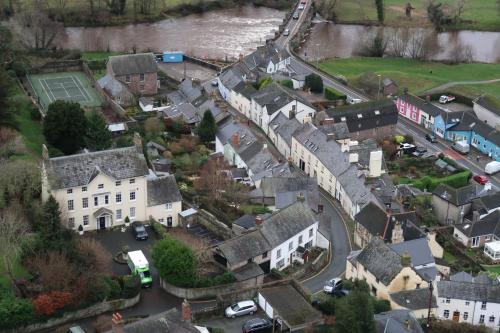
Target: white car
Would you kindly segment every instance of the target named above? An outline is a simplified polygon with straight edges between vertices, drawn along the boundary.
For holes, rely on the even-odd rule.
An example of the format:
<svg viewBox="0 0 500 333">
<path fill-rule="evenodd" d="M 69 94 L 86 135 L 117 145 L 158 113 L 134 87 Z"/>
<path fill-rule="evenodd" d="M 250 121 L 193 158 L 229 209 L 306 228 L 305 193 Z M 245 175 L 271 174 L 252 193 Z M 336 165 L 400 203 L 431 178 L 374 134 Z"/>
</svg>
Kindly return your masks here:
<svg viewBox="0 0 500 333">
<path fill-rule="evenodd" d="M 290 34 L 290 30 L 288 28 L 284 30 L 283 35 L 284 36 L 288 36 Z"/>
<path fill-rule="evenodd" d="M 333 278 L 333 279 L 326 281 L 323 290 L 325 293 L 330 294 L 334 293 L 336 290 L 340 290 L 342 287 L 342 279 L 340 278 Z"/>
<path fill-rule="evenodd" d="M 251 315 L 257 311 L 257 307 L 255 303 L 251 300 L 247 300 L 245 301 L 241 301 L 230 306 L 225 310 L 225 316 L 231 318 L 235 318 L 235 317 L 244 315 L 249 314 Z"/>
<path fill-rule="evenodd" d="M 302 4 L 300 4 L 298 7 L 299 10 L 302 10 L 306 7 Z"/>
</svg>

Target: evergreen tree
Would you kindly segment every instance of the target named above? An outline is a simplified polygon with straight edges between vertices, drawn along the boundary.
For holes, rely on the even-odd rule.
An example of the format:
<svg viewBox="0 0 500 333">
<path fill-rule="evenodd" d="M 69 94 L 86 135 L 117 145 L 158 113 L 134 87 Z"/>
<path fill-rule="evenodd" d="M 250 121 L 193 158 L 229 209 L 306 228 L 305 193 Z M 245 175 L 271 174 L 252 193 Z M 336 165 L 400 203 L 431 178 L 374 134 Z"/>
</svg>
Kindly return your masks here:
<svg viewBox="0 0 500 333">
<path fill-rule="evenodd" d="M 13 109 L 9 100 L 12 89 L 11 88 L 13 83 L 11 78 L 8 75 L 6 71 L 0 68 L 0 126 L 16 127 L 16 123 L 14 119 L 14 114 Z"/>
<path fill-rule="evenodd" d="M 43 123 L 43 133 L 48 143 L 61 151 L 66 155 L 74 153 L 85 146 L 85 136 L 87 133 L 88 125 L 88 121 L 83 111 L 78 103 L 58 100 L 49 105 L 48 111 Z"/>
<path fill-rule="evenodd" d="M 375 0 L 375 5 L 376 5 L 378 21 L 381 23 L 384 23 L 385 17 L 385 13 L 384 4 L 383 0 Z"/>
<path fill-rule="evenodd" d="M 322 78 L 319 75 L 312 73 L 305 77 L 305 86 L 306 90 L 308 88 L 313 92 L 319 93 L 323 93 L 323 82 Z"/>
<path fill-rule="evenodd" d="M 350 295 L 338 302 L 335 310 L 336 320 L 336 332 L 341 333 L 375 333 L 376 331 L 375 327 L 373 302 L 368 292 L 357 290 L 353 290 Z"/>
<path fill-rule="evenodd" d="M 111 146 L 112 138 L 111 133 L 108 129 L 104 118 L 95 110 L 88 118 L 88 126 L 86 138 L 86 147 L 92 150 L 97 151 L 106 149 Z"/>
<path fill-rule="evenodd" d="M 207 143 L 211 142 L 216 139 L 215 138 L 217 127 L 215 120 L 212 114 L 208 109 L 204 113 L 203 118 L 198 127 L 198 135 L 203 143 Z"/>
<path fill-rule="evenodd" d="M 50 196 L 48 200 L 44 203 L 40 224 L 39 222 L 38 228 L 39 234 L 43 241 L 51 243 L 58 240 L 60 237 L 62 229 L 61 218 L 61 213 L 58 203 L 53 196 Z"/>
</svg>

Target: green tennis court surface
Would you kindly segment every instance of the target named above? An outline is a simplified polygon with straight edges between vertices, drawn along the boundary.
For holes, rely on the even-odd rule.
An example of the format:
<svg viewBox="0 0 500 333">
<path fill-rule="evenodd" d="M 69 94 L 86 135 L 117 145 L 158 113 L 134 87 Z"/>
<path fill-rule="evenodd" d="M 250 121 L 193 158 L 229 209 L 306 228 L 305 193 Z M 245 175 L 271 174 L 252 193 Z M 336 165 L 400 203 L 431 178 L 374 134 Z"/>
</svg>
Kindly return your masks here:
<svg viewBox="0 0 500 333">
<path fill-rule="evenodd" d="M 53 73 L 29 75 L 28 78 L 42 106 L 47 109 L 50 104 L 56 100 L 61 100 L 77 102 L 86 107 L 97 107 L 102 105 L 102 99 L 98 94 L 96 90 L 92 87 L 90 82 L 83 72 L 59 72 L 57 73 Z"/>
</svg>

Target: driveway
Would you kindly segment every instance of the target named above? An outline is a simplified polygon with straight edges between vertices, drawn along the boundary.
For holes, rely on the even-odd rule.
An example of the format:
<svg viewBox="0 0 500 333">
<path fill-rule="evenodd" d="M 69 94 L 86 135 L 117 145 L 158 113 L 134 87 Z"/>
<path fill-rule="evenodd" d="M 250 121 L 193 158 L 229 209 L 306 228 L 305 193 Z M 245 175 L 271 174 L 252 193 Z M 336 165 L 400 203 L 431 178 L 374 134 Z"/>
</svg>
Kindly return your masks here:
<svg viewBox="0 0 500 333">
<path fill-rule="evenodd" d="M 247 321 L 254 318 L 261 318 L 268 319 L 264 312 L 259 311 L 257 314 L 252 315 L 248 315 L 234 318 L 235 319 L 222 317 L 212 318 L 206 321 L 201 321 L 200 324 L 211 328 L 218 328 L 224 330 L 224 332 L 241 332 L 243 324 Z"/>
</svg>

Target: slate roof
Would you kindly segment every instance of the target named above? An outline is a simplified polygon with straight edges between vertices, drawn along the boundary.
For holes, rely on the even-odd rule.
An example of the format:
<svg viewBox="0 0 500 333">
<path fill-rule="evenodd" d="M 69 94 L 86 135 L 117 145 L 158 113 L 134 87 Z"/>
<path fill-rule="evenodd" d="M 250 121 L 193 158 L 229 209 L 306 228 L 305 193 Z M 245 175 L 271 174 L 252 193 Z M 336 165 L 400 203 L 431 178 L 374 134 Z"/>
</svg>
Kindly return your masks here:
<svg viewBox="0 0 500 333">
<path fill-rule="evenodd" d="M 411 311 L 407 310 L 393 310 L 386 312 L 380 313 L 375 315 L 376 329 L 377 333 L 424 333 L 423 329 Z"/>
<path fill-rule="evenodd" d="M 453 204 L 456 206 L 461 206 L 471 202 L 475 198 L 479 197 L 482 190 L 480 187 L 473 184 L 469 185 L 456 189 L 452 187 L 445 184 L 440 184 L 433 190 L 433 195 L 440 197 L 440 198 Z"/>
<path fill-rule="evenodd" d="M 47 172 L 48 179 L 52 189 L 59 189 L 76 187 L 88 185 L 100 172 L 116 180 L 145 176 L 149 174 L 145 156 L 134 147 L 130 147 L 78 154 L 67 156 L 51 158 L 43 162 Z"/>
<path fill-rule="evenodd" d="M 500 238 L 500 210 L 496 210 L 483 217 L 477 222 L 465 223 L 454 226 L 466 236 L 470 238 L 473 237 L 491 235 L 495 235 Z"/>
<path fill-rule="evenodd" d="M 199 123 L 200 119 L 198 115 L 198 110 L 190 103 L 180 103 L 182 104 L 173 105 L 169 107 L 162 111 L 166 118 L 181 118 L 187 124 L 194 124 Z"/>
<path fill-rule="evenodd" d="M 276 212 L 264 220 L 260 227 L 254 230 L 237 237 L 228 240 L 218 245 L 219 249 L 230 264 L 237 264 L 267 252 L 316 223 L 317 219 L 305 203 L 299 201 L 289 206 Z"/>
<path fill-rule="evenodd" d="M 430 291 L 427 287 L 422 289 L 418 289 L 401 291 L 396 293 L 391 293 L 390 296 L 391 299 L 400 306 L 410 310 L 414 310 L 427 309 L 429 305 L 429 299 Z M 437 308 L 436 295 L 433 293 L 431 304 L 431 308 Z"/>
<path fill-rule="evenodd" d="M 234 87 L 233 90 L 238 93 L 242 95 L 248 99 L 251 100 L 251 99 L 258 91 L 250 84 L 246 84 L 246 83 L 242 81 Z"/>
<path fill-rule="evenodd" d="M 357 255 L 356 260 L 368 271 L 381 281 L 384 285 L 388 285 L 399 273 L 403 268 L 400 256 L 387 245 L 378 237 L 374 237 L 366 247 Z"/>
<path fill-rule="evenodd" d="M 398 111 L 394 102 L 388 98 L 383 100 L 371 101 L 370 102 L 354 104 L 348 106 L 344 106 L 336 108 L 331 108 L 325 111 L 329 117 L 333 119 L 335 123 L 342 122 L 346 122 L 348 129 L 351 133 L 364 130 L 397 124 L 398 118 Z"/>
<path fill-rule="evenodd" d="M 290 57 L 289 53 L 285 49 L 281 49 L 277 47 L 273 42 L 268 44 L 257 48 L 257 50 L 243 58 L 243 62 L 250 70 L 254 70 L 260 68 L 266 68 L 269 62 L 269 61 L 273 61 L 274 64 L 276 64 L 280 61 Z"/>
<path fill-rule="evenodd" d="M 270 287 L 264 288 L 259 291 L 259 292 L 271 306 L 274 312 L 278 314 L 291 329 L 305 325 L 319 322 L 322 320 L 322 316 L 320 312 L 311 306 L 310 302 L 291 284 Z"/>
<path fill-rule="evenodd" d="M 264 275 L 264 272 L 258 264 L 251 262 L 237 269 L 232 272 L 234 276 L 237 281 L 245 281 L 249 279 L 254 278 L 261 275 Z"/>
<path fill-rule="evenodd" d="M 303 195 L 310 208 L 316 211 L 319 203 L 319 192 L 316 179 L 311 177 L 266 177 L 261 180 L 260 189 L 263 197 L 268 197 L 266 198 L 275 197 L 275 205 L 277 209 L 281 209 L 297 201 L 298 195 Z"/>
<path fill-rule="evenodd" d="M 139 74 L 142 73 L 157 73 L 157 64 L 153 53 L 142 53 L 140 54 L 132 54 L 112 56 L 109 57 L 109 62 L 112 69 L 115 75 Z"/>
<path fill-rule="evenodd" d="M 436 117 L 440 115 L 445 112 L 445 111 L 441 109 L 433 104 L 421 98 L 411 94 L 407 93 L 405 94 L 401 94 L 398 98 L 412 105 L 417 106 L 417 107 L 433 117 Z"/>
<path fill-rule="evenodd" d="M 450 281 L 461 282 L 473 282 L 473 277 L 469 274 L 463 271 L 450 276 Z"/>
<path fill-rule="evenodd" d="M 170 176 L 160 177 L 156 178 L 147 180 L 147 201 L 148 207 L 169 203 L 173 203 L 183 201 L 175 179 L 175 175 L 168 175 Z"/>
<path fill-rule="evenodd" d="M 235 71 L 231 68 L 227 70 L 220 74 L 219 79 L 222 85 L 226 88 L 230 90 L 234 89 L 240 82 L 244 82 L 241 76 L 235 73 Z"/>
<path fill-rule="evenodd" d="M 482 96 L 478 98 L 474 101 L 474 102 L 483 107 L 489 110 L 499 116 L 500 116 L 500 103 L 494 101 L 491 97 L 487 96 Z"/>
<path fill-rule="evenodd" d="M 442 298 L 458 299 L 472 301 L 483 301 L 500 304 L 500 285 L 498 284 L 493 285 L 491 284 L 473 283 L 469 282 L 449 281 L 442 280 L 437 282 L 437 286 L 438 296 Z"/>
<path fill-rule="evenodd" d="M 427 238 L 419 238 L 414 240 L 393 244 L 387 245 L 400 256 L 405 252 L 409 253 L 411 257 L 411 262 L 412 266 L 416 266 L 425 265 L 430 263 L 434 263 L 434 258 L 428 244 Z"/>
<path fill-rule="evenodd" d="M 500 191 L 498 192 L 490 193 L 486 195 L 480 197 L 472 201 L 473 209 L 478 211 L 482 214 L 485 214 L 494 209 L 500 208 Z"/>
<path fill-rule="evenodd" d="M 178 86 L 178 90 L 184 95 L 189 102 L 192 102 L 199 98 L 203 95 L 203 93 L 200 87 L 193 84 L 193 83 L 192 79 L 188 78 L 189 79 L 184 79 Z"/>
<path fill-rule="evenodd" d="M 372 235 L 377 235 L 383 238 L 387 242 L 392 242 L 392 232 L 396 223 L 399 222 L 403 230 L 403 236 L 405 241 L 421 238 L 425 237 L 425 233 L 418 228 L 415 223 L 417 219 L 415 212 L 394 213 L 389 215 L 379 206 L 372 202 L 363 207 L 355 217 L 355 221 L 360 224 Z"/>
<path fill-rule="evenodd" d="M 262 106 L 266 106 L 266 108 L 268 115 L 271 115 L 292 101 L 296 100 L 308 106 L 312 107 L 312 105 L 297 94 L 294 91 L 273 82 L 253 95 L 252 98 L 258 105 Z"/>
<path fill-rule="evenodd" d="M 328 135 L 328 137 L 333 139 L 336 140 L 341 140 L 346 139 L 350 137 L 350 133 L 346 122 L 337 122 L 339 123 L 327 124 L 318 126 L 319 129 L 323 132 Z"/>
<path fill-rule="evenodd" d="M 197 113 L 200 120 L 202 119 L 205 111 L 208 110 L 211 112 L 216 122 L 218 122 L 225 118 L 225 114 L 224 113 L 216 104 L 212 99 L 206 99 L 198 106 L 197 107 Z"/>
<path fill-rule="evenodd" d="M 100 87 L 113 97 L 117 97 L 121 94 L 124 94 L 131 95 L 131 94 L 128 89 L 123 83 L 116 79 L 111 75 L 105 75 L 104 77 L 100 78 L 97 82 Z"/>
</svg>

